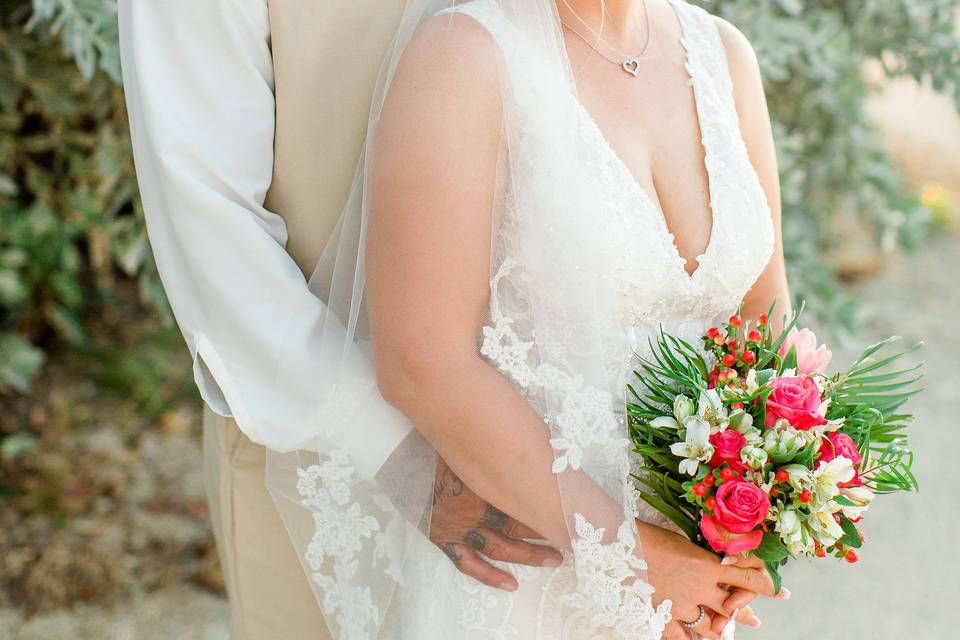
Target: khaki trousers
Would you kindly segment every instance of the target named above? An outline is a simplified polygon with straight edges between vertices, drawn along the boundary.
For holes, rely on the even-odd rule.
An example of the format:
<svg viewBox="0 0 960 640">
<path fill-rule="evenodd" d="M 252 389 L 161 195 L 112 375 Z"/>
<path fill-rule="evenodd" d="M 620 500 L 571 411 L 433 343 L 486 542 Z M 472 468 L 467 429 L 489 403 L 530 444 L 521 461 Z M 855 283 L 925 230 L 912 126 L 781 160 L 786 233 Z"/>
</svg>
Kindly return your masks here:
<svg viewBox="0 0 960 640">
<path fill-rule="evenodd" d="M 331 636 L 326 627 L 318 604 L 277 510 L 264 482 L 266 449 L 246 438 L 232 419 L 220 417 L 204 406 L 203 437 L 205 481 L 215 536 L 230 607 L 232 640 L 329 640 Z"/>
</svg>

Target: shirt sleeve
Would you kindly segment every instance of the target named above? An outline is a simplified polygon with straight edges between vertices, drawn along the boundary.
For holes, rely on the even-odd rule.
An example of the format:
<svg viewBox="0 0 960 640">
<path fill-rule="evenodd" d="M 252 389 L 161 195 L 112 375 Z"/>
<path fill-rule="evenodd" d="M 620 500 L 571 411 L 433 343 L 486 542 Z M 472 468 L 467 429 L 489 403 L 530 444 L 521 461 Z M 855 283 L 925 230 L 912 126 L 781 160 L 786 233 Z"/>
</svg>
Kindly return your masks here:
<svg viewBox="0 0 960 640">
<path fill-rule="evenodd" d="M 118 9 L 122 71 L 138 180 L 149 236 L 163 284 L 194 361 L 194 375 L 204 401 L 218 414 L 232 416 L 249 439 L 281 452 L 302 447 L 317 430 L 318 405 L 330 372 L 321 371 L 322 341 L 337 340 L 327 329 L 320 331 L 325 307 L 309 289 L 302 273 L 284 248 L 288 236 L 282 218 L 263 206 L 273 171 L 274 103 L 269 17 L 266 0 L 119 0 Z M 390 407 L 379 407 L 376 419 L 367 422 L 377 433 L 341 434 L 342 446 L 362 449 L 366 475 L 372 476 L 410 430 L 409 422 Z"/>
</svg>

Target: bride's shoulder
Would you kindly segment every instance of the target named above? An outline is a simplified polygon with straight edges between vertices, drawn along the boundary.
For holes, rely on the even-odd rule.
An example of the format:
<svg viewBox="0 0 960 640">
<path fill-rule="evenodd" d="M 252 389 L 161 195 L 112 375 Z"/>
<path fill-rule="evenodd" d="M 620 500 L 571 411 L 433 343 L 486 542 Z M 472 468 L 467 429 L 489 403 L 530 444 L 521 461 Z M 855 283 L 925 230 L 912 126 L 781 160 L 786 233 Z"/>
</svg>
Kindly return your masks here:
<svg viewBox="0 0 960 640">
<path fill-rule="evenodd" d="M 428 122 L 438 127 L 446 126 L 464 128 L 467 122 L 488 123 L 491 129 L 499 114 L 500 68 L 497 57 L 497 47 L 490 33 L 475 20 L 461 13 L 450 11 L 428 18 L 419 25 L 403 49 L 396 66 L 383 107 L 382 120 L 388 124 L 399 122 L 408 129 L 414 121 Z"/>
<path fill-rule="evenodd" d="M 740 29 L 725 19 L 715 15 L 710 16 L 715 23 L 726 55 L 727 63 L 735 89 L 742 89 L 755 88 L 761 83 L 760 68 L 755 51 L 749 40 Z"/>
<path fill-rule="evenodd" d="M 401 55 L 401 66 L 416 68 L 435 77 L 449 80 L 468 79 L 475 83 L 485 77 L 494 77 L 498 72 L 498 47 L 489 29 L 468 11 L 453 10 L 442 12 L 426 19 L 418 27 Z"/>
</svg>

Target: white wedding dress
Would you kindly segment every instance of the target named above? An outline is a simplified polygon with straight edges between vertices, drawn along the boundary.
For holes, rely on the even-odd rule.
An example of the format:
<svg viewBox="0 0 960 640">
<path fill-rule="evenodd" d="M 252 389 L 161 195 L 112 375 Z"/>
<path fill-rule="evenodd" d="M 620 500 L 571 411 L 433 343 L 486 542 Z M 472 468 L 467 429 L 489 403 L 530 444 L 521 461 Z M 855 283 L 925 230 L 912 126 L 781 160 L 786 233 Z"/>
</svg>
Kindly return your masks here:
<svg viewBox="0 0 960 640">
<path fill-rule="evenodd" d="M 714 18 L 682 0 L 669 0 L 678 17 L 705 155 L 712 225 L 708 244 L 690 275 L 658 206 L 617 155 L 578 98 L 553 0 L 410 0 L 370 112 L 374 132 L 396 65 L 424 22 L 441 19 L 459 35 L 467 24 L 498 57 L 503 153 L 494 200 L 489 310 L 477 344 L 482 357 L 506 377 L 543 420 L 572 550 L 560 568 L 509 567 L 521 585 L 513 594 L 487 587 L 462 574 L 427 537 L 435 451 L 410 422 L 378 394 L 364 294 L 365 226 L 369 217 L 366 168 L 374 163 L 376 133 L 369 134 L 366 155 L 337 231 L 310 283 L 331 309 L 324 319 L 321 400 L 314 438 L 296 451 L 269 454 L 267 481 L 331 629 L 339 640 L 658 640 L 670 616 L 670 602 L 656 605 L 636 533 L 635 518 L 666 525 L 665 520 L 639 500 L 630 474 L 637 470 L 625 418 L 627 384 L 660 328 L 695 343 L 707 327 L 731 315 L 761 273 L 773 252 L 774 234 L 770 210 L 741 135 L 725 53 Z M 400 441 L 385 463 L 363 441 L 383 432 L 386 424 Z M 389 202 L 374 215 L 390 214 Z"/>
<path fill-rule="evenodd" d="M 623 414 L 627 381 L 637 362 L 632 353 L 648 354 L 647 339 L 660 328 L 695 342 L 706 328 L 731 314 L 768 262 L 774 242 L 770 210 L 741 137 L 724 50 L 713 16 L 680 0 L 670 0 L 680 20 L 705 153 L 713 224 L 710 241 L 690 276 L 658 207 L 608 143 L 595 121 L 565 84 L 540 70 L 494 0 L 475 0 L 450 9 L 479 21 L 500 47 L 522 135 L 511 145 L 512 167 L 523 168 L 509 177 L 504 215 L 496 235 L 489 315 L 481 340 L 481 353 L 511 380 L 539 411 L 559 422 L 553 441 L 559 466 L 584 467 L 601 483 L 608 474 L 613 485 L 623 481 L 624 466 L 619 451 L 625 434 Z M 412 559 L 405 567 L 396 615 L 402 617 L 400 636 L 414 640 L 593 640 L 628 637 L 637 640 L 658 638 L 664 611 L 644 610 L 651 624 L 626 631 L 591 623 L 591 607 L 581 607 L 564 595 L 592 589 L 613 591 L 611 613 L 623 612 L 616 582 L 598 580 L 578 586 L 573 563 L 556 568 L 509 567 L 521 585 L 514 594 L 489 588 L 458 572 L 447 557 L 422 536 L 414 536 Z M 589 210 L 589 220 L 557 176 L 571 175 L 556 163 L 574 164 L 584 180 L 601 185 L 602 198 Z M 552 109 L 574 112 L 576 155 L 557 157 L 552 141 L 558 133 L 546 126 Z M 613 301 L 600 340 L 579 341 L 579 325 L 595 327 L 597 306 L 581 302 L 599 299 Z M 582 523 L 580 551 L 602 555 L 601 545 L 590 548 L 590 524 Z M 536 292 L 537 331 L 530 317 L 531 292 Z M 644 520 L 664 521 L 638 505 Z M 551 412 L 544 409 L 551 396 L 562 409 Z M 602 594 L 587 593 L 586 598 L 602 599 Z M 542 260 L 550 254 L 564 259 Z"/>
</svg>

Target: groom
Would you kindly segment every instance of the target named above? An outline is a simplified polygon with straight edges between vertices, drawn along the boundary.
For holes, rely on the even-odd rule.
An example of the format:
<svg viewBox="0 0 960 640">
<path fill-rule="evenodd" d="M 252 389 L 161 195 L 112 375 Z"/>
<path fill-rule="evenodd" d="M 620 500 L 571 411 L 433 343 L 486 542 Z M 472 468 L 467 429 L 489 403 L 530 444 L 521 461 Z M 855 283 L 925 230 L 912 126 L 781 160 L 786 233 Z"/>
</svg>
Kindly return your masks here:
<svg viewBox="0 0 960 640">
<path fill-rule="evenodd" d="M 233 640 L 321 640 L 329 635 L 310 587 L 264 482 L 265 448 L 280 436 L 307 430 L 314 412 L 318 324 L 323 304 L 308 290 L 306 279 L 316 263 L 346 199 L 364 135 L 377 70 L 401 15 L 404 0 L 269 0 L 120 0 L 118 8 L 123 76 L 139 184 L 149 235 L 164 286 L 194 361 L 194 377 L 205 402 L 204 427 L 205 472 L 215 533 L 229 599 Z M 441 460 L 438 466 L 431 537 L 463 572 L 496 587 L 514 580 L 484 557 L 536 565 L 560 559 L 556 551 L 514 539 L 538 536 L 474 495 Z M 290 383 L 281 395 L 270 391 L 277 376 Z M 386 440 L 371 432 L 369 443 Z M 273 362 L 285 363 L 280 371 L 270 369 Z"/>
</svg>

